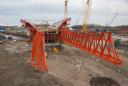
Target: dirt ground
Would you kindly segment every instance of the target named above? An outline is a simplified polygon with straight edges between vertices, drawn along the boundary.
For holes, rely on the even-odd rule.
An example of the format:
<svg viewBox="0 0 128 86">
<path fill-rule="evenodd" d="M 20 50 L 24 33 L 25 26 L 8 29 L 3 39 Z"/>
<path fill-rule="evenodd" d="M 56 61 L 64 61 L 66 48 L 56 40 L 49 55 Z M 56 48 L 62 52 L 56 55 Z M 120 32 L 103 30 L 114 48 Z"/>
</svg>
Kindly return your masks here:
<svg viewBox="0 0 128 86">
<path fill-rule="evenodd" d="M 128 86 L 128 51 L 119 50 L 120 54 L 121 54 L 121 58 L 123 61 L 123 65 L 119 66 L 116 66 L 97 57 L 88 54 L 75 48 L 69 46 L 65 46 L 64 50 L 61 53 L 57 54 L 51 51 L 47 51 L 48 56 L 47 60 L 48 64 L 48 73 L 44 73 L 34 69 L 29 64 L 31 52 L 31 47 L 25 47 L 25 42 L 21 42 L 9 41 L 8 42 L 4 42 L 0 44 L 0 86 Z"/>
<path fill-rule="evenodd" d="M 23 42 L 17 42 L 19 43 L 11 41 L 9 42 L 5 42 L 1 44 L 0 45 L 0 86 L 74 86 L 71 83 L 60 79 L 55 76 L 52 75 L 48 73 L 44 73 L 36 70 L 32 68 L 31 67 L 29 63 L 30 57 L 30 49 L 31 48 L 23 46 L 26 44 Z"/>
</svg>

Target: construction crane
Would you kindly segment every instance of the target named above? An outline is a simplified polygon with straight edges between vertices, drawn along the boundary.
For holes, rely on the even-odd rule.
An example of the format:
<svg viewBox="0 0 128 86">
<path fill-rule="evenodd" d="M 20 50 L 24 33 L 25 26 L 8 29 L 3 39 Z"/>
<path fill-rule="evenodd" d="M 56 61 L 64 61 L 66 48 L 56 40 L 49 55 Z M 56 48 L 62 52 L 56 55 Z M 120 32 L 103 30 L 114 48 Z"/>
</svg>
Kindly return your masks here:
<svg viewBox="0 0 128 86">
<path fill-rule="evenodd" d="M 65 6 L 64 11 L 64 19 L 67 19 L 67 15 L 68 9 L 67 11 L 68 7 L 67 8 L 68 4 L 68 0 L 64 0 L 65 5 L 63 6 Z"/>
<path fill-rule="evenodd" d="M 85 32 L 88 31 L 88 23 L 91 10 L 92 0 L 85 0 L 84 9 L 84 13 L 83 26 L 81 30 L 83 31 L 81 32 Z"/>
<path fill-rule="evenodd" d="M 109 24 L 108 24 L 110 27 L 118 15 L 118 13 L 116 13 L 113 17 Z"/>
</svg>

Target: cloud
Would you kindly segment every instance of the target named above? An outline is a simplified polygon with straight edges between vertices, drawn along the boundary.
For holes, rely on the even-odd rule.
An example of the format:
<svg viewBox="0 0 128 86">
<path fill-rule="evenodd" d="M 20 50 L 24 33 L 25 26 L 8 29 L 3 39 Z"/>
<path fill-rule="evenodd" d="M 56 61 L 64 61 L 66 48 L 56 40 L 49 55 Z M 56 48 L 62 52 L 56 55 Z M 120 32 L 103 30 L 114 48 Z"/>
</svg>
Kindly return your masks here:
<svg viewBox="0 0 128 86">
<path fill-rule="evenodd" d="M 44 18 L 47 19 L 58 19 L 63 18 L 64 2 L 64 0 L 0 0 L 0 20 L 8 21 L 11 24 L 18 24 L 16 25 L 20 24 L 16 22 L 18 22 L 20 18 L 40 19 Z M 90 23 L 96 23 L 105 25 L 107 20 L 107 16 L 109 16 L 109 20 L 107 21 L 110 21 L 115 13 L 119 13 L 118 17 L 113 25 L 123 24 L 127 24 L 126 19 L 127 21 L 128 15 L 128 10 L 127 6 L 128 4 L 128 0 L 93 0 L 91 13 L 90 18 Z M 78 19 L 82 10 L 83 0 L 69 0 L 68 13 L 70 18 L 71 16 L 72 18 L 73 23 Z M 80 23 L 82 23 L 82 14 L 80 18 Z M 2 22 L 2 21 L 0 22 L 1 24 Z M 3 25 L 5 23 L 4 21 Z"/>
</svg>

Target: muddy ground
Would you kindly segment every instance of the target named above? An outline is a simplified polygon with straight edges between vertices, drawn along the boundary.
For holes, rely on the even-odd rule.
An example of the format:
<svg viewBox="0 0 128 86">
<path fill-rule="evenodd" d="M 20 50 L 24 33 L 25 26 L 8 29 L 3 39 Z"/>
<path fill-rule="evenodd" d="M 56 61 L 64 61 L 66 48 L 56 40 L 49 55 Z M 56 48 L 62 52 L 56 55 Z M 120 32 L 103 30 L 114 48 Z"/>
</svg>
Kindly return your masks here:
<svg viewBox="0 0 128 86">
<path fill-rule="evenodd" d="M 64 50 L 61 53 L 57 54 L 51 51 L 48 51 L 48 56 L 47 60 L 48 64 L 48 73 L 41 72 L 32 68 L 29 63 L 30 62 L 31 48 L 32 47 L 25 47 L 25 42 L 17 41 L 19 42 L 11 41 L 6 41 L 0 44 L 0 86 L 128 86 L 128 52 L 123 50 L 117 50 L 120 52 L 121 58 L 123 61 L 123 65 L 119 66 L 116 66 L 97 57 L 88 54 L 84 52 L 70 46 L 65 46 Z"/>
<path fill-rule="evenodd" d="M 73 86 L 72 84 L 66 81 L 60 79 L 54 76 L 49 74 L 50 73 L 44 73 L 36 70 L 32 68 L 31 67 L 29 63 L 30 57 L 30 52 L 29 48 L 24 46 L 26 44 L 22 42 L 16 43 L 18 42 L 9 41 L 11 42 L 5 42 L 2 44 L 0 44 L 0 86 Z"/>
</svg>

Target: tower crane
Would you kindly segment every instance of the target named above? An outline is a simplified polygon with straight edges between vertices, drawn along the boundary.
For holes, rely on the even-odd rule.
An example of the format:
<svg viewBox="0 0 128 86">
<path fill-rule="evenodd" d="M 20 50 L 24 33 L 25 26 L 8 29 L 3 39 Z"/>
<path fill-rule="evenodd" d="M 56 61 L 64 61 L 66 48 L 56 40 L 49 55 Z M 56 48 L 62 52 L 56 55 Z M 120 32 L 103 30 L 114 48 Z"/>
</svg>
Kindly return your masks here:
<svg viewBox="0 0 128 86">
<path fill-rule="evenodd" d="M 83 26 L 81 30 L 83 31 L 81 32 L 85 32 L 88 31 L 88 23 L 91 10 L 92 0 L 85 0 L 84 9 L 84 13 Z"/>
</svg>

